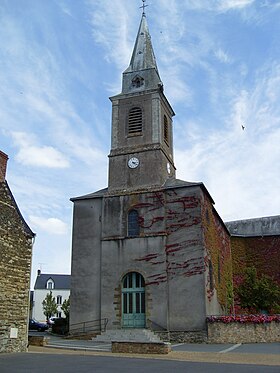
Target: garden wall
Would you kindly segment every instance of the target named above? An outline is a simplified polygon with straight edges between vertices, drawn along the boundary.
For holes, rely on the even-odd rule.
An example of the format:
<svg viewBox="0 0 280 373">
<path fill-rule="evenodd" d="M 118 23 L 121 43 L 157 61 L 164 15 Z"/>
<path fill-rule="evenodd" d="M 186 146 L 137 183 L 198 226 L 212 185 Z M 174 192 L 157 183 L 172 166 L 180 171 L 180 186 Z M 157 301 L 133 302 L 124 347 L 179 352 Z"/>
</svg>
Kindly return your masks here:
<svg viewBox="0 0 280 373">
<path fill-rule="evenodd" d="M 208 337 L 208 343 L 263 343 L 280 342 L 280 316 L 270 317 L 270 319 L 274 318 L 275 321 L 262 321 L 258 322 L 256 316 L 254 321 L 250 321 L 240 318 L 238 319 L 242 321 L 221 321 L 222 316 L 215 321 L 207 319 Z"/>
</svg>

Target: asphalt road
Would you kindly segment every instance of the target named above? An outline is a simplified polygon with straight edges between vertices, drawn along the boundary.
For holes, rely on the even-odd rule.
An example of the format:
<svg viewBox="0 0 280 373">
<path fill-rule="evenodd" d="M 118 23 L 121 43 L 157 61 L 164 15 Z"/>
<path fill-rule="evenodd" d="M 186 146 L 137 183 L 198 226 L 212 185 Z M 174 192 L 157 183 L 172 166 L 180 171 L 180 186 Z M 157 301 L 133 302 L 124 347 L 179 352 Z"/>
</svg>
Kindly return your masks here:
<svg viewBox="0 0 280 373">
<path fill-rule="evenodd" d="M 186 343 L 184 344 L 176 344 L 171 347 L 173 351 L 199 352 L 212 353 L 232 353 L 267 354 L 280 355 L 280 343 L 263 343 L 241 344 L 202 344 Z M 45 335 L 48 339 L 48 345 L 55 347 L 63 347 L 67 349 L 87 350 L 96 351 L 111 351 L 111 344 L 107 343 L 97 342 L 89 340 L 75 340 L 67 339 L 57 336 L 55 336 L 47 332 L 45 333 L 32 332 L 33 335 Z"/>
<path fill-rule="evenodd" d="M 250 344 L 180 344 L 172 346 L 172 350 L 175 351 L 201 352 L 207 352 L 228 353 L 238 353 L 267 354 L 273 354 L 280 355 L 280 343 L 252 343 Z M 278 372 L 280 373 L 280 368 Z"/>
<path fill-rule="evenodd" d="M 206 373 L 232 373 L 279 373 L 279 366 L 263 366 L 243 364 L 201 363 L 152 359 L 143 359 L 103 356 L 74 355 L 34 353 L 21 353 L 17 354 L 0 354 L 0 373 L 31 373 L 35 372 L 46 373 L 90 373 L 94 372 L 103 373 L 113 372 L 130 373 L 147 373 L 151 372 L 170 373 L 174 372 L 179 373 Z"/>
</svg>

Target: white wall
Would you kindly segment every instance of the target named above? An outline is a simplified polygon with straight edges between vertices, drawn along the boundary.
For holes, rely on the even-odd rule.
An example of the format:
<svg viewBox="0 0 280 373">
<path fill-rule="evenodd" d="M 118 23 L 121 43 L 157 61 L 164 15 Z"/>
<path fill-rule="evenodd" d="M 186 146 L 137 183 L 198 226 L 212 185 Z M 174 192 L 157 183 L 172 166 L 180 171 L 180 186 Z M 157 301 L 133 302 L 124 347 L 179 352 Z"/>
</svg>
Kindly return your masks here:
<svg viewBox="0 0 280 373">
<path fill-rule="evenodd" d="M 52 296 L 56 298 L 55 299 L 56 301 L 58 295 L 62 296 L 62 300 L 61 305 L 58 305 L 58 312 L 62 312 L 62 317 L 65 317 L 64 313 L 61 310 L 61 306 L 65 299 L 67 300 L 69 298 L 70 294 L 70 288 L 69 290 L 65 290 L 53 289 L 54 290 L 44 289 L 37 289 L 35 290 L 34 291 L 34 300 L 33 313 L 33 318 L 37 320 L 37 321 L 46 322 L 46 317 L 43 312 L 43 307 L 42 303 L 46 296 L 50 291 L 52 291 Z"/>
</svg>

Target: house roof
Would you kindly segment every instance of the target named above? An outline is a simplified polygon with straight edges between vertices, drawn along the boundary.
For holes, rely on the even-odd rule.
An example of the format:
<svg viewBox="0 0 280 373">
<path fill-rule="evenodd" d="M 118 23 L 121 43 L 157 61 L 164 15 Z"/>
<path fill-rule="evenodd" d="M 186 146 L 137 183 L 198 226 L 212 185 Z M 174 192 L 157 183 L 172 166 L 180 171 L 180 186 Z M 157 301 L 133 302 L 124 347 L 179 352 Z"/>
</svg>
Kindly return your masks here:
<svg viewBox="0 0 280 373">
<path fill-rule="evenodd" d="M 280 215 L 276 215 L 278 216 L 274 216 L 257 218 L 241 220 L 226 222 L 225 224 L 229 231 L 232 236 L 248 237 L 265 236 L 280 235 Z"/>
<path fill-rule="evenodd" d="M 46 289 L 48 280 L 52 279 L 54 283 L 54 289 L 66 290 L 70 289 L 70 287 L 71 275 L 59 274 L 39 274 L 36 279 L 35 286 L 34 284 L 34 289 Z"/>
</svg>

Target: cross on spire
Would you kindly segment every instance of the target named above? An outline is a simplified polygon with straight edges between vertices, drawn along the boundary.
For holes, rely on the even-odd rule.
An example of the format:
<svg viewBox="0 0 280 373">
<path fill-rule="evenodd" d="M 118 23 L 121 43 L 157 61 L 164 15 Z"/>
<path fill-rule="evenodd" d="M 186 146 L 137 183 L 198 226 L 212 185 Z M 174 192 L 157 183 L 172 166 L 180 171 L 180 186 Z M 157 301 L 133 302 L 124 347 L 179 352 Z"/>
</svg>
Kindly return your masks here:
<svg viewBox="0 0 280 373">
<path fill-rule="evenodd" d="M 145 8 L 149 5 L 145 5 L 146 0 L 142 0 L 143 4 L 140 8 L 141 9 L 142 7 L 143 13 L 142 11 L 142 15 L 145 15 Z"/>
</svg>

